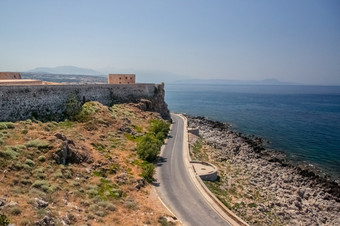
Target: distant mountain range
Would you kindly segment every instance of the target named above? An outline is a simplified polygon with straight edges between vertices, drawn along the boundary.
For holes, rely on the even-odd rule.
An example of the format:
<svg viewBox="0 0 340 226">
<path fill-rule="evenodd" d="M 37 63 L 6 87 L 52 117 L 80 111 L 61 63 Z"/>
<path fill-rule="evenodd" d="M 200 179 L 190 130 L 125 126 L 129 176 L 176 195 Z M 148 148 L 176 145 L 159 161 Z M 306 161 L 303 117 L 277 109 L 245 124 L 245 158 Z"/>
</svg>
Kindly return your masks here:
<svg viewBox="0 0 340 226">
<path fill-rule="evenodd" d="M 187 80 L 180 80 L 175 82 L 175 83 L 180 84 L 209 84 L 238 85 L 299 85 L 298 83 L 284 82 L 277 79 L 273 79 L 255 80 L 235 80 L 215 79 L 210 79 L 206 80 L 198 79 L 191 79 Z"/>
<path fill-rule="evenodd" d="M 102 73 L 94 70 L 92 69 L 76 67 L 77 66 L 59 66 L 55 67 L 38 67 L 34 69 L 27 71 L 30 72 L 38 73 L 53 74 L 63 74 L 82 75 L 88 75 L 107 76 Z"/>
<path fill-rule="evenodd" d="M 250 80 L 237 80 L 215 79 L 191 79 L 190 77 L 168 72 L 164 71 L 150 70 L 142 70 L 126 69 L 127 72 L 123 72 L 119 69 L 118 73 L 136 73 L 136 79 L 138 83 L 160 83 L 162 82 L 176 84 L 213 84 L 236 85 L 300 85 L 295 83 L 279 81 L 278 79 Z M 61 82 L 82 83 L 101 83 L 106 82 L 107 74 L 91 69 L 86 68 L 82 68 L 74 66 L 58 66 L 56 67 L 38 67 L 34 69 L 24 72 L 26 78 L 31 78 L 38 79 L 46 81 Z M 113 70 L 112 73 L 116 73 Z"/>
</svg>

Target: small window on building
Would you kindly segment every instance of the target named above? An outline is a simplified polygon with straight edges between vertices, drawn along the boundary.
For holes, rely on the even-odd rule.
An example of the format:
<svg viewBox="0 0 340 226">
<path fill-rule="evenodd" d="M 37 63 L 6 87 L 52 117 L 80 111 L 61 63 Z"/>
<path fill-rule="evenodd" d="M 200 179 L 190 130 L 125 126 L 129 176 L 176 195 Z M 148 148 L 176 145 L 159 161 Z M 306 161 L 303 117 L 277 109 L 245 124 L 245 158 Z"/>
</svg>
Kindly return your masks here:
<svg viewBox="0 0 340 226">
<path fill-rule="evenodd" d="M 121 77 L 118 78 L 121 80 Z"/>
</svg>

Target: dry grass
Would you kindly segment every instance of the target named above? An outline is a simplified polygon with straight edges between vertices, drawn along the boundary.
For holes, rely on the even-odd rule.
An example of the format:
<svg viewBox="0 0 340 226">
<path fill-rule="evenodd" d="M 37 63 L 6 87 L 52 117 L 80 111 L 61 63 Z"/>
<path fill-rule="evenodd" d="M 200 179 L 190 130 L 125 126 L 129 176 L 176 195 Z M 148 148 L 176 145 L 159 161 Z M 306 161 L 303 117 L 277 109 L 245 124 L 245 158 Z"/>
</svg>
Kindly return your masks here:
<svg viewBox="0 0 340 226">
<path fill-rule="evenodd" d="M 47 215 L 53 218 L 56 224 L 67 221 L 75 225 L 82 225 L 87 222 L 93 225 L 139 225 L 148 224 L 155 225 L 159 224 L 158 220 L 164 216 L 171 215 L 162 205 L 155 194 L 154 189 L 150 184 L 139 190 L 135 188 L 136 180 L 140 178 L 142 171 L 136 151 L 136 140 L 126 138 L 126 134 L 143 134 L 148 130 L 151 120 L 161 118 L 157 113 L 143 112 L 132 104 L 122 104 L 109 108 L 95 102 L 87 103 L 86 108 L 74 121 L 52 122 L 43 123 L 38 121 L 27 120 L 10 124 L 3 124 L 1 128 L 0 159 L 0 183 L 0 199 L 5 193 L 7 202 L 13 201 L 18 204 L 13 208 L 4 208 L 3 212 L 9 219 L 11 223 L 18 225 L 30 224 L 40 220 Z M 85 162 L 78 164 L 58 165 L 54 159 L 54 155 L 62 146 L 63 141 L 54 135 L 58 133 L 63 134 L 67 139 L 72 140 L 76 149 L 88 151 L 94 161 L 90 163 Z M 47 207 L 38 209 L 34 197 L 49 202 Z"/>
</svg>

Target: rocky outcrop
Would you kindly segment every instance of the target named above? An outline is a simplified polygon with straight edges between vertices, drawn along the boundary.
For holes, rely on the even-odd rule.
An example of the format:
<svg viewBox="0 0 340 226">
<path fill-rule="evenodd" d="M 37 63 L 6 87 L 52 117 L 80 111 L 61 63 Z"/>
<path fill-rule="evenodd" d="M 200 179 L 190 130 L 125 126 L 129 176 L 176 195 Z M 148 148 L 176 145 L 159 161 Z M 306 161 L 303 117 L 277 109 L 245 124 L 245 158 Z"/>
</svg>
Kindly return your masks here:
<svg viewBox="0 0 340 226">
<path fill-rule="evenodd" d="M 205 140 L 207 144 L 213 147 L 211 155 L 218 162 L 230 163 L 230 165 L 236 166 L 240 169 L 239 176 L 243 178 L 249 178 L 248 183 L 244 189 L 246 197 L 249 187 L 255 187 L 263 192 L 264 197 L 273 197 L 265 199 L 262 203 L 255 203 L 258 213 L 274 210 L 276 216 L 285 224 L 294 225 L 300 224 L 305 225 L 340 225 L 340 220 L 339 216 L 340 208 L 340 187 L 337 181 L 330 180 L 329 177 L 321 176 L 317 169 L 306 166 L 299 166 L 289 161 L 283 153 L 273 150 L 264 149 L 262 138 L 250 137 L 232 131 L 229 125 L 223 123 L 211 121 L 201 117 L 188 117 L 190 127 L 198 127 L 200 134 Z M 246 208 L 241 209 L 244 213 L 253 211 Z M 244 200 L 236 200 L 240 203 Z"/>
<path fill-rule="evenodd" d="M 65 165 L 69 163 L 74 163 L 79 164 L 83 162 L 89 163 L 93 163 L 93 159 L 91 155 L 91 150 L 84 149 L 86 148 L 84 147 L 80 148 L 76 148 L 76 147 L 73 141 L 66 138 L 63 134 L 57 133 L 55 136 L 63 141 L 61 149 L 57 151 L 57 152 L 53 154 L 53 157 L 57 164 L 61 164 Z"/>
<path fill-rule="evenodd" d="M 154 94 L 150 100 L 152 104 L 147 110 L 149 110 L 157 112 L 165 119 L 170 119 L 170 113 L 168 109 L 168 107 L 165 101 L 165 96 L 164 83 L 159 84 L 161 85 L 156 85 L 155 87 Z"/>
</svg>

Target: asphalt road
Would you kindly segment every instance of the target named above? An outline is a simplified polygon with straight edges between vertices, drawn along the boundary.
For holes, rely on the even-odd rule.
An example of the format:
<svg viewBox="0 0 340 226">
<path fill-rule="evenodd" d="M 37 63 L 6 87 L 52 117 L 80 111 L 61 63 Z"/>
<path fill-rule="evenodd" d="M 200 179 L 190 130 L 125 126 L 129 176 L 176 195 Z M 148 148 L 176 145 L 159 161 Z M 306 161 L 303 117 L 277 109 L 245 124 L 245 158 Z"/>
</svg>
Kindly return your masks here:
<svg viewBox="0 0 340 226">
<path fill-rule="evenodd" d="M 162 200 L 171 211 L 178 217 L 180 221 L 186 225 L 192 225 L 196 226 L 200 225 L 205 226 L 228 225 L 212 208 L 201 195 L 190 178 L 183 159 L 183 129 L 184 123 L 183 119 L 176 115 L 172 115 L 173 125 L 167 142 L 161 156 L 161 160 L 157 167 L 157 179 L 156 188 Z"/>
</svg>

